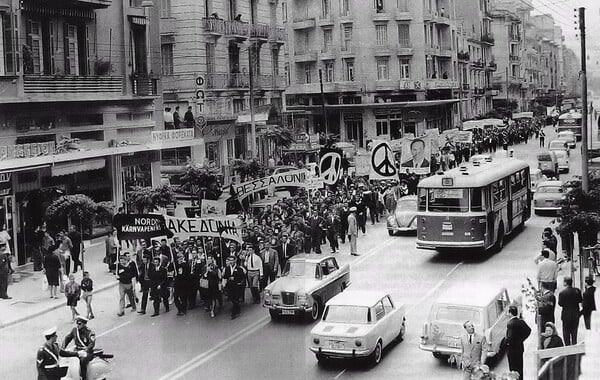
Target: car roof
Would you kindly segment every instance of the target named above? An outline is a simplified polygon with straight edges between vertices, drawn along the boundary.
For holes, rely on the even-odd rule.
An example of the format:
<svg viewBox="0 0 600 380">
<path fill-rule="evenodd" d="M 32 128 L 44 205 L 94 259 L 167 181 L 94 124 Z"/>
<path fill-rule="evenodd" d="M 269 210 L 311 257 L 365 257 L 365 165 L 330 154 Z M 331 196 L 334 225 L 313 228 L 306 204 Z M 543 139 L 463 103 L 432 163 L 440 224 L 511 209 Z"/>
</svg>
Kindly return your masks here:
<svg viewBox="0 0 600 380">
<path fill-rule="evenodd" d="M 349 306 L 370 307 L 374 306 L 377 302 L 387 295 L 389 294 L 382 291 L 372 290 L 374 291 L 352 290 L 347 290 L 341 293 L 340 293 L 328 301 L 327 305 Z"/>
<path fill-rule="evenodd" d="M 480 162 L 476 164 L 473 160 L 463 164 L 459 167 L 451 169 L 445 172 L 422 179 L 417 186 L 420 188 L 444 188 L 443 181 L 448 178 L 453 178 L 453 184 L 450 188 L 468 188 L 485 186 L 492 182 L 505 177 L 510 173 L 525 169 L 529 167 L 526 162 L 513 158 L 500 158 L 494 159 L 490 162 Z M 489 170 L 493 168 L 497 170 Z"/>
<path fill-rule="evenodd" d="M 564 185 L 563 181 L 557 180 L 552 180 L 548 181 L 543 181 L 538 183 L 537 187 L 552 186 L 558 186 L 560 187 Z"/>
<path fill-rule="evenodd" d="M 565 131 L 560 131 L 559 130 L 558 135 L 565 134 L 569 134 L 574 136 L 576 134 L 572 131 L 571 131 L 563 130 Z"/>
<path fill-rule="evenodd" d="M 475 284 L 470 283 L 452 287 L 441 294 L 435 303 L 438 304 L 451 304 L 476 307 L 484 307 L 490 304 L 499 293 L 505 290 L 505 288 L 488 284 Z"/>
<path fill-rule="evenodd" d="M 324 260 L 329 258 L 333 258 L 335 256 L 330 255 L 316 254 L 299 254 L 291 257 L 288 261 L 303 261 L 311 263 L 318 263 Z"/>
<path fill-rule="evenodd" d="M 405 201 L 415 201 L 417 200 L 417 196 L 415 195 L 407 195 L 398 199 L 398 202 Z"/>
<path fill-rule="evenodd" d="M 555 143 L 567 143 L 567 141 L 563 139 L 558 138 L 560 139 L 555 139 L 550 141 L 550 144 Z"/>
</svg>

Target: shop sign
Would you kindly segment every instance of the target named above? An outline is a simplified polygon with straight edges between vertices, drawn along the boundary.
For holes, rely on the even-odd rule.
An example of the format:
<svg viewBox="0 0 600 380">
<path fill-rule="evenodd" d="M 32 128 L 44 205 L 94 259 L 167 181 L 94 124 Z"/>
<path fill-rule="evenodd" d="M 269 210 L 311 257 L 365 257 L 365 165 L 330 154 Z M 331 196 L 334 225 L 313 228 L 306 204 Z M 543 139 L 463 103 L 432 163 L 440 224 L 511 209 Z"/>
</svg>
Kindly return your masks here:
<svg viewBox="0 0 600 380">
<path fill-rule="evenodd" d="M 53 140 L 48 142 L 34 143 L 20 144 L 4 146 L 0 146 L 0 159 L 28 158 L 51 155 L 55 154 L 56 150 L 56 144 Z"/>
<path fill-rule="evenodd" d="M 420 81 L 400 80 L 399 85 L 400 89 L 409 90 L 418 90 L 423 88 L 423 85 L 421 81 Z"/>
<path fill-rule="evenodd" d="M 12 173 L 8 173 L 4 172 L 6 173 L 0 173 L 0 196 L 4 196 L 12 194 Z"/>
<path fill-rule="evenodd" d="M 188 128 L 184 129 L 166 130 L 159 131 L 155 131 L 151 132 L 152 142 L 155 143 L 170 141 L 182 141 L 194 139 L 194 128 Z"/>
</svg>

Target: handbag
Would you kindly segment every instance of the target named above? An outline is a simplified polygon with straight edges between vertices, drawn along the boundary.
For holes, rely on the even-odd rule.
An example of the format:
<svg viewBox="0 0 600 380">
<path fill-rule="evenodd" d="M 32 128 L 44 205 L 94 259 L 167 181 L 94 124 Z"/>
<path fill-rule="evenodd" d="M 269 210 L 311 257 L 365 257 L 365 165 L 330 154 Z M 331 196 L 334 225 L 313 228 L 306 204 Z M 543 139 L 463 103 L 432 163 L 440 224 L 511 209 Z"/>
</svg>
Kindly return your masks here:
<svg viewBox="0 0 600 380">
<path fill-rule="evenodd" d="M 41 287 L 44 292 L 48 290 L 49 286 L 47 278 L 44 276 L 42 279 L 42 283 Z"/>
<path fill-rule="evenodd" d="M 201 278 L 199 284 L 200 288 L 207 289 L 209 288 L 209 283 L 208 279 L 204 278 Z"/>
</svg>

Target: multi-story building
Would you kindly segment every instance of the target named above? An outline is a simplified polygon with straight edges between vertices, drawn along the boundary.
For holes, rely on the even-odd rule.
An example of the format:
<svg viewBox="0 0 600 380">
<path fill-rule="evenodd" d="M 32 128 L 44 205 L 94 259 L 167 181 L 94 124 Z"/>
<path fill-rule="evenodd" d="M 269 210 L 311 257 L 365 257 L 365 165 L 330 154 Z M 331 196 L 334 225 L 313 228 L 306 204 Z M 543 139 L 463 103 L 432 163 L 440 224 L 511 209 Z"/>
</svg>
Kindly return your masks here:
<svg viewBox="0 0 600 380">
<path fill-rule="evenodd" d="M 25 263 L 30 253 L 31 232 L 42 223 L 46 206 L 60 194 L 84 193 L 97 201 L 109 200 L 120 206 L 128 188 L 134 185 L 150 186 L 160 184 L 159 153 L 161 148 L 189 143 L 185 141 L 154 142 L 158 136 L 152 132 L 162 124 L 161 101 L 157 96 L 160 92 L 160 83 L 156 74 L 160 73 L 158 18 L 158 6 L 143 8 L 141 0 L 70 0 L 58 2 L 42 2 L 31 0 L 0 0 L 0 187 L 0 223 L 12 237 L 13 251 L 17 253 L 19 265 Z M 146 0 L 144 5 L 152 5 L 152 1 Z"/>
<path fill-rule="evenodd" d="M 458 126 L 458 73 L 454 24 L 454 0 L 379 0 L 375 1 L 349 0 L 336 1 L 326 0 L 288 0 L 280 2 L 286 11 L 286 26 L 288 38 L 286 71 L 290 86 L 286 90 L 287 109 L 292 115 L 294 125 L 301 132 L 339 134 L 342 141 L 353 141 L 360 149 L 371 139 L 397 139 L 407 134 L 420 135 L 430 128 L 446 129 Z"/>
<path fill-rule="evenodd" d="M 517 110 L 523 110 L 526 103 L 523 85 L 523 78 L 521 70 L 522 58 L 522 21 L 516 9 L 511 6 L 509 2 L 493 2 L 490 12 L 492 19 L 492 28 L 495 39 L 495 44 L 493 48 L 493 52 L 497 66 L 497 70 L 493 78 L 493 88 L 499 91 L 493 99 L 494 107 L 504 106 L 505 108 L 510 103 L 517 102 Z"/>
<path fill-rule="evenodd" d="M 561 75 L 559 72 L 559 47 L 562 47 L 562 31 L 558 28 L 561 33 L 557 35 L 557 29 L 553 17 L 547 13 L 542 15 L 534 15 L 531 19 L 534 26 L 534 34 L 539 44 L 541 75 L 541 83 L 542 87 L 538 89 L 537 95 L 550 95 L 555 94 L 560 88 L 561 84 L 560 79 Z"/>
<path fill-rule="evenodd" d="M 196 162 L 202 162 L 206 158 L 207 163 L 223 169 L 226 176 L 229 172 L 228 166 L 231 159 L 245 156 L 266 158 L 271 151 L 268 142 L 260 138 L 270 123 L 281 124 L 277 116 L 282 108 L 285 83 L 283 72 L 283 46 L 287 38 L 283 26 L 285 6 L 276 0 L 266 1 L 206 0 L 202 1 L 184 0 L 162 0 L 161 5 L 161 35 L 163 98 L 165 105 L 173 109 L 179 105 L 182 119 L 188 107 L 192 106 L 193 113 L 205 121 L 197 125 L 202 132 L 203 144 L 193 149 L 185 148 L 168 152 L 168 157 L 163 156 L 164 163 L 171 165 L 184 165 L 188 156 Z M 252 97 L 254 103 L 252 109 L 257 132 L 257 152 L 252 152 L 250 105 Z M 199 98 L 198 91 L 203 91 L 204 99 Z M 197 85 L 196 78 L 203 78 Z"/>
<path fill-rule="evenodd" d="M 485 114 L 492 109 L 492 98 L 495 90 L 492 89 L 492 75 L 497 70 L 492 51 L 495 41 L 492 32 L 491 19 L 489 12 L 489 0 L 479 0 L 475 2 L 471 0 L 456 0 L 456 9 L 458 46 L 459 79 L 465 100 L 461 95 L 461 116 L 464 120 Z"/>
</svg>

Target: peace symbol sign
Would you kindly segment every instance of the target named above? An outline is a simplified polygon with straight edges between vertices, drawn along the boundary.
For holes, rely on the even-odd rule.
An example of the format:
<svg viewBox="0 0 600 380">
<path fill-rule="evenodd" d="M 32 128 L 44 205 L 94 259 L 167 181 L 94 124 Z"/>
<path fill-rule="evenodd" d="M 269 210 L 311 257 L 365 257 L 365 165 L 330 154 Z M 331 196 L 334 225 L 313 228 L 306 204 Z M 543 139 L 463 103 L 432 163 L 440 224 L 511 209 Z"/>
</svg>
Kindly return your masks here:
<svg viewBox="0 0 600 380">
<path fill-rule="evenodd" d="M 321 157 L 319 166 L 320 176 L 325 184 L 331 185 L 335 184 L 338 180 L 341 172 L 341 155 L 337 152 L 328 152 Z"/>
<path fill-rule="evenodd" d="M 391 177 L 397 174 L 396 168 L 393 161 L 393 153 L 389 145 L 385 142 L 381 142 L 376 146 L 374 147 L 371 158 L 371 164 L 374 171 L 378 174 L 384 177 Z"/>
</svg>

